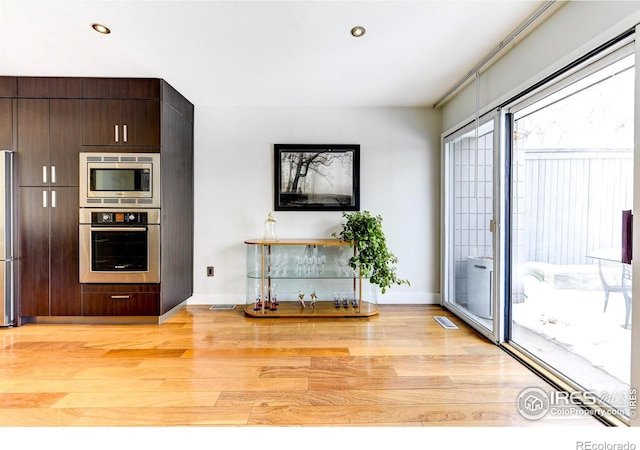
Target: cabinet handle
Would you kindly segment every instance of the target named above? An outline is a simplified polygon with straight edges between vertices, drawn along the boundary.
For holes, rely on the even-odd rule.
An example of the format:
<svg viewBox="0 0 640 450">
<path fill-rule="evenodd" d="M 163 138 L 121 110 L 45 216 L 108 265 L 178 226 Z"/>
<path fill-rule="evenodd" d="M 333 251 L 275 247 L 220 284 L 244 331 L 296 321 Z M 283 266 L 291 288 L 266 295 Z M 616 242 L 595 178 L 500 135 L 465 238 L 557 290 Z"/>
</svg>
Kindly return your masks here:
<svg viewBox="0 0 640 450">
<path fill-rule="evenodd" d="M 127 124 L 123 125 L 123 141 L 125 144 L 128 140 L 127 133 Z"/>
<path fill-rule="evenodd" d="M 51 166 L 51 183 L 56 183 L 56 171 L 55 166 Z"/>
<path fill-rule="evenodd" d="M 47 183 L 47 166 L 42 166 L 42 181 L 43 183 Z"/>
<path fill-rule="evenodd" d="M 116 123 L 115 128 L 115 132 L 114 130 L 115 138 L 115 142 L 119 142 L 119 127 Z"/>
<path fill-rule="evenodd" d="M 130 295 L 112 295 L 109 297 L 113 300 L 123 300 L 130 299 Z"/>
<path fill-rule="evenodd" d="M 145 227 L 111 227 L 105 226 L 91 227 L 90 225 L 90 231 L 103 232 L 147 232 L 149 228 Z"/>
<path fill-rule="evenodd" d="M 54 208 L 56 207 L 56 191 L 52 191 L 51 194 L 51 207 Z"/>
<path fill-rule="evenodd" d="M 47 208 L 47 191 L 43 191 L 43 208 Z"/>
</svg>

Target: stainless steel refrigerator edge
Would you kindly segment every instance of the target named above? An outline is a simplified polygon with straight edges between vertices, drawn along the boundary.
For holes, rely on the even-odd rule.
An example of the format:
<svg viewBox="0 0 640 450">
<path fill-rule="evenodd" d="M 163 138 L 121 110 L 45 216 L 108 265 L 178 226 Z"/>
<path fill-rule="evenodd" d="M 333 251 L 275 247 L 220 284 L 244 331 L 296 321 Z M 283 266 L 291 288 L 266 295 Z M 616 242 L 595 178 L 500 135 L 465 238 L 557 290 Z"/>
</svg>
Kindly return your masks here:
<svg viewBox="0 0 640 450">
<path fill-rule="evenodd" d="M 14 215 L 13 169 L 14 159 L 14 152 L 9 150 L 0 150 L 0 186 L 0 294 L 2 297 L 0 300 L 0 326 L 6 327 L 14 325 L 15 317 L 14 288 L 14 229 L 13 225 Z"/>
</svg>

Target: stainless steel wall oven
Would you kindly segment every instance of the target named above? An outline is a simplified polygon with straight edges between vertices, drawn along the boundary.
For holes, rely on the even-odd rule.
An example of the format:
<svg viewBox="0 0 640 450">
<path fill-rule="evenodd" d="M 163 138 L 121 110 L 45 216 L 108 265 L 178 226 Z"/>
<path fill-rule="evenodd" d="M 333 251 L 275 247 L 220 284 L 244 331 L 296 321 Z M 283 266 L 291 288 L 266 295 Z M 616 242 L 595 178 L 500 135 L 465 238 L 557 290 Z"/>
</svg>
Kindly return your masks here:
<svg viewBox="0 0 640 450">
<path fill-rule="evenodd" d="M 160 283 L 160 209 L 127 209 L 81 208 L 79 228 L 80 249 L 79 274 L 81 283 Z"/>
</svg>

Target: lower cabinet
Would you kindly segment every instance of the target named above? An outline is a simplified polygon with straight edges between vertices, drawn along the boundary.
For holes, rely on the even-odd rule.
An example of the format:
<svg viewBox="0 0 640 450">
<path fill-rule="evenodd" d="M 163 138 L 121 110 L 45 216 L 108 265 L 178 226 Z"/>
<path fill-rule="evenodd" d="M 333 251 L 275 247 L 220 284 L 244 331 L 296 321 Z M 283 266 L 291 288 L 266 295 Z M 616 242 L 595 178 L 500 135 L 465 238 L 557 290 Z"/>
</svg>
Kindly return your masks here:
<svg viewBox="0 0 640 450">
<path fill-rule="evenodd" d="M 20 299 L 20 316 L 72 316 L 81 315 L 80 286 L 78 275 L 78 227 L 77 223 L 78 199 L 78 187 L 64 187 L 53 189 L 38 187 L 20 187 L 18 191 L 20 208 L 19 213 L 18 265 L 17 287 Z"/>
<path fill-rule="evenodd" d="M 160 284 L 82 284 L 82 316 L 160 316 Z"/>
</svg>

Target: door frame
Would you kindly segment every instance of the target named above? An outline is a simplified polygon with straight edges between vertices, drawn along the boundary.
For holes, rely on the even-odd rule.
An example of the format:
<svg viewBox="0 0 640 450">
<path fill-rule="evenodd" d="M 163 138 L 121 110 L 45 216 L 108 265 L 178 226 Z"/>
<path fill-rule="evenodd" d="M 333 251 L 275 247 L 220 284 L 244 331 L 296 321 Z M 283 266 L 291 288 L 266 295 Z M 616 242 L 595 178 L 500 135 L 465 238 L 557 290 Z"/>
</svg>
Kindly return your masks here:
<svg viewBox="0 0 640 450">
<path fill-rule="evenodd" d="M 441 306 L 450 311 L 494 344 L 502 341 L 503 302 L 499 300 L 504 296 L 503 278 L 501 271 L 503 266 L 500 253 L 503 229 L 500 225 L 501 207 L 504 198 L 503 189 L 503 183 L 500 177 L 500 169 L 504 159 L 500 144 L 501 131 L 501 118 L 498 110 L 492 110 L 474 119 L 441 135 L 442 160 L 441 169 L 443 176 L 441 200 L 441 227 L 442 231 L 441 248 L 441 263 L 442 267 L 441 288 Z M 452 191 L 452 185 L 453 181 L 452 172 L 453 167 L 447 138 L 457 134 L 462 135 L 486 125 L 493 120 L 493 229 L 492 236 L 493 262 L 492 295 L 491 299 L 493 311 L 492 324 L 492 329 L 488 329 L 462 308 L 456 305 L 450 287 L 450 278 L 455 276 L 451 268 L 452 256 L 451 251 L 453 235 L 455 231 L 446 226 L 451 223 L 449 219 L 452 212 L 452 203 L 454 199 Z"/>
</svg>

